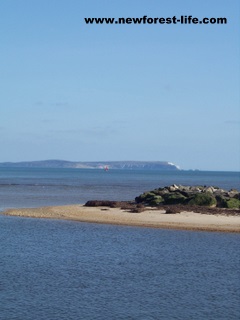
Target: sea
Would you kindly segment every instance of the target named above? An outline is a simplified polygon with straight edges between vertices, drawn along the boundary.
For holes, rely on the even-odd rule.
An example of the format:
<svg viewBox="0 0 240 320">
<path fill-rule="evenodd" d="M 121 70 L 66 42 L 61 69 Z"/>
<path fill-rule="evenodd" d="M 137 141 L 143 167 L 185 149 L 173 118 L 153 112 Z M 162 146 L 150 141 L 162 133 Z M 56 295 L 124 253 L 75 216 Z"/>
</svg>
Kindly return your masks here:
<svg viewBox="0 0 240 320">
<path fill-rule="evenodd" d="M 240 257 L 239 234 L 234 233 L 183 231 L 109 225 L 56 220 L 5 216 L 0 214 L 0 320 L 24 320 L 131 319 L 180 319 L 210 319 L 235 320 L 240 319 L 240 274 L 239 267 Z M 173 184 L 190 185 L 209 185 L 227 189 L 240 189 L 240 179 L 239 172 L 113 170 L 106 171 L 102 170 L 46 168 L 0 168 L 0 211 L 10 208 L 34 207 L 54 205 L 83 204 L 89 200 L 132 200 L 143 192 Z"/>
</svg>

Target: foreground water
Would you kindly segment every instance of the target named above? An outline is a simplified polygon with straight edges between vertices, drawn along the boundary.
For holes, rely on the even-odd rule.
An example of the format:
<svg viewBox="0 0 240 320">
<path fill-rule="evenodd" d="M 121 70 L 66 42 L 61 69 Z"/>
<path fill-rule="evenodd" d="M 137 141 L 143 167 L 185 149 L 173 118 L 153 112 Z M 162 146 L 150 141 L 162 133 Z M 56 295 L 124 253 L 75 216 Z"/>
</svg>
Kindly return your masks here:
<svg viewBox="0 0 240 320">
<path fill-rule="evenodd" d="M 240 238 L 238 234 L 229 234 L 165 230 L 79 223 L 68 221 L 59 221 L 0 216 L 0 318 L 6 320 L 34 320 L 121 319 L 193 319 L 197 320 L 208 319 L 237 320 L 240 316 L 239 242 Z"/>
</svg>

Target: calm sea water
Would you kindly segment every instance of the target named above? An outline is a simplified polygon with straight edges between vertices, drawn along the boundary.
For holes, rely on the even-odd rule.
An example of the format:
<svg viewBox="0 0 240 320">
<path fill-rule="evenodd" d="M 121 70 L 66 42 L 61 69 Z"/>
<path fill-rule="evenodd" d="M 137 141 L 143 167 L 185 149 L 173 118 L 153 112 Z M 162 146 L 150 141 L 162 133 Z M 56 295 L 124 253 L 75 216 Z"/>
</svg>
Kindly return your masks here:
<svg viewBox="0 0 240 320">
<path fill-rule="evenodd" d="M 193 185 L 214 185 L 228 190 L 232 188 L 240 189 L 240 176 L 239 172 L 214 172 L 180 171 L 173 172 L 149 171 L 144 171 L 131 170 L 127 171 L 119 170 L 110 170 L 107 172 L 100 170 L 66 169 L 20 168 L 0 168 L 0 211 L 6 208 L 21 207 L 33 207 L 49 205 L 56 205 L 80 203 L 84 203 L 89 200 L 99 199 L 106 200 L 132 200 L 142 192 L 151 190 L 155 188 L 162 187 L 172 184 Z"/>
<path fill-rule="evenodd" d="M 208 319 L 237 320 L 240 316 L 239 240 L 240 236 L 236 234 L 178 231 L 90 224 L 71 222 L 0 216 L 0 311 L 0 318 L 4 320 L 34 320 L 121 319 L 176 319 L 197 320 Z"/>
<path fill-rule="evenodd" d="M 101 225 L 64 221 L 0 216 L 0 320 L 30 320 L 127 319 L 185 319 L 238 320 L 240 316 L 240 281 L 239 264 L 240 251 L 239 247 L 240 234 L 233 234 L 181 231 Z M 42 169 L 6 169 L 0 168 L 0 197 L 1 209 L 12 207 L 27 207 L 58 204 L 83 203 L 90 199 L 110 199 L 131 200 L 144 191 L 174 183 L 196 185 L 216 185 L 226 189 L 235 188 L 239 189 L 239 173 L 213 172 L 170 172 L 110 171 Z"/>
</svg>

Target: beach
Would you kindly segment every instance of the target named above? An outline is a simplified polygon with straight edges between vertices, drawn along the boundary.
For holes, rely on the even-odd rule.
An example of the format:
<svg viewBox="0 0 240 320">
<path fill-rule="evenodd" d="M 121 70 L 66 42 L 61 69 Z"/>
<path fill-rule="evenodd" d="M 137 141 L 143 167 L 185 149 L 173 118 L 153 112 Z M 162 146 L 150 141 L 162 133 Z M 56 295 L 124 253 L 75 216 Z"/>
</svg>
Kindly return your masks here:
<svg viewBox="0 0 240 320">
<path fill-rule="evenodd" d="M 137 213 L 130 212 L 119 208 L 99 207 L 89 207 L 75 204 L 77 205 L 53 206 L 34 208 L 12 209 L 5 210 L 2 214 L 10 216 L 28 217 L 35 218 L 56 219 L 69 220 L 82 222 L 108 224 L 128 226 L 146 227 L 167 229 L 201 231 L 230 232 L 240 232 L 240 216 L 203 214 L 194 212 L 188 212 L 184 211 L 180 213 L 172 214 L 165 214 L 165 210 L 154 210 L 148 209 L 143 212 Z"/>
</svg>

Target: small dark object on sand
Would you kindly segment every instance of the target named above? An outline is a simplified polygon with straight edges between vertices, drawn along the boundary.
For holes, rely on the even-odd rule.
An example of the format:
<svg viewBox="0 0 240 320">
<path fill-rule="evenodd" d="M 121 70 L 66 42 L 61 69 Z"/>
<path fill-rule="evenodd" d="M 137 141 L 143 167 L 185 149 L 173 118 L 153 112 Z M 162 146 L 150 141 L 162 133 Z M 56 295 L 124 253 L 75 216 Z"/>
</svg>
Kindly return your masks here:
<svg viewBox="0 0 240 320">
<path fill-rule="evenodd" d="M 171 206 L 173 207 L 167 207 L 165 213 L 166 214 L 173 214 L 180 213 L 180 211 L 177 207 Z"/>
</svg>

